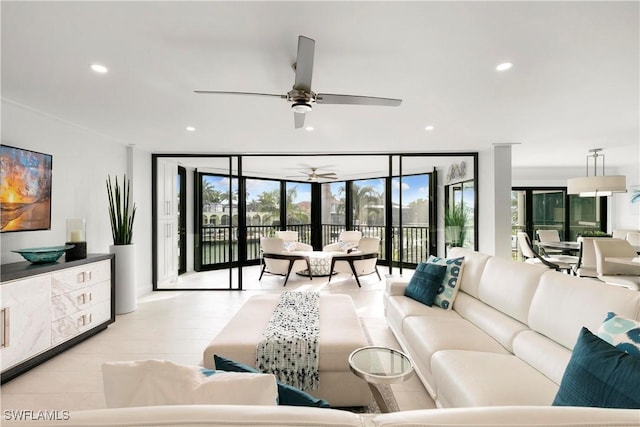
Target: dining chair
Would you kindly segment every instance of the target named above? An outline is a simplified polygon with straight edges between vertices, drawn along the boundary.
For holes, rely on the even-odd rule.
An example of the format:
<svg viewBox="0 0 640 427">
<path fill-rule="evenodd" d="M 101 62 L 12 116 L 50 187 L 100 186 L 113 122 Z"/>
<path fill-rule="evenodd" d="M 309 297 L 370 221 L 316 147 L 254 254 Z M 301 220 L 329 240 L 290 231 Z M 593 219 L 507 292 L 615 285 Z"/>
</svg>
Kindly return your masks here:
<svg viewBox="0 0 640 427">
<path fill-rule="evenodd" d="M 569 273 L 572 272 L 572 268 L 577 261 L 577 257 L 569 257 L 565 261 L 565 256 L 549 257 L 551 256 L 542 256 L 534 250 L 530 240 L 528 234 L 524 232 L 518 232 L 517 237 L 519 246 L 522 253 L 525 258 L 525 262 L 535 264 L 542 264 L 549 268 L 559 271 L 565 271 Z"/>
<path fill-rule="evenodd" d="M 596 267 L 599 279 L 609 284 L 614 285 L 621 286 L 636 290 L 640 290 L 640 267 L 625 265 L 606 261 L 606 257 L 628 257 L 632 258 L 637 256 L 636 252 L 630 243 L 626 239 L 609 238 L 607 239 L 598 239 L 593 241 L 596 257 Z"/>
<path fill-rule="evenodd" d="M 640 232 L 628 232 L 626 235 L 626 240 L 632 245 L 636 246 L 640 246 Z"/>
<path fill-rule="evenodd" d="M 560 236 L 558 230 L 546 230 L 540 229 L 535 231 L 538 238 L 538 241 L 543 242 L 560 242 Z M 563 252 L 559 249 L 554 249 L 544 248 L 540 245 L 540 250 L 543 255 L 560 254 Z"/>
<path fill-rule="evenodd" d="M 598 278 L 596 266 L 596 255 L 593 241 L 600 239 L 608 239 L 608 237 L 584 237 L 580 236 L 577 240 L 580 244 L 580 249 L 577 263 L 574 267 L 574 274 L 580 277 Z"/>
</svg>

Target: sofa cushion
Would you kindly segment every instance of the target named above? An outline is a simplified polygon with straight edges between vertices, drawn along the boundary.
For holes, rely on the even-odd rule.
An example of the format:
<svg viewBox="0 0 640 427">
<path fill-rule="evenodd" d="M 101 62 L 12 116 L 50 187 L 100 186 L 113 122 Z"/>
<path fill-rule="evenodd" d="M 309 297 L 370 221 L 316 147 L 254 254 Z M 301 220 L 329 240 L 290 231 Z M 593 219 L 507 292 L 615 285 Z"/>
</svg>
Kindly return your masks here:
<svg viewBox="0 0 640 427">
<path fill-rule="evenodd" d="M 454 310 L 466 319 L 481 329 L 490 336 L 497 341 L 509 351 L 513 351 L 513 341 L 518 334 L 528 329 L 527 325 L 524 324 L 462 291 L 457 294 Z"/>
<path fill-rule="evenodd" d="M 410 349 L 412 355 L 420 355 L 413 358 L 417 368 L 426 382 L 427 387 L 432 395 L 437 394 L 431 370 L 431 358 L 437 351 L 455 349 L 473 350 L 508 354 L 507 350 L 480 329 L 468 321 L 458 317 L 420 316 L 411 316 L 404 319 L 403 332 L 407 345 Z"/>
<path fill-rule="evenodd" d="M 541 276 L 548 270 L 544 267 L 497 257 L 493 257 L 487 261 L 478 285 L 478 299 L 522 323 L 526 324 L 528 319 L 530 305 Z"/>
<path fill-rule="evenodd" d="M 527 363 L 550 379 L 559 386 L 560 382 L 571 357 L 571 351 L 567 348 L 559 344 L 545 336 L 533 330 L 527 330 L 518 334 L 515 338 L 513 344 L 513 353 L 522 360 Z"/>
<path fill-rule="evenodd" d="M 598 337 L 615 346 L 619 349 L 640 358 L 640 322 L 620 316 L 613 312 L 609 312 L 605 321 L 600 327 L 598 331 Z"/>
<path fill-rule="evenodd" d="M 319 399 L 297 388 L 281 382 L 277 380 L 278 400 L 278 405 L 301 406 L 330 407 L 329 403 L 321 399 Z M 214 355 L 214 361 L 216 368 L 224 371 L 237 372 L 244 372 L 255 373 L 259 372 L 257 369 L 221 356 Z"/>
<path fill-rule="evenodd" d="M 453 308 L 453 303 L 460 287 L 460 280 L 462 276 L 464 263 L 464 257 L 450 258 L 441 258 L 433 256 L 430 256 L 426 263 L 446 266 L 446 271 L 434 301 L 435 304 L 441 308 L 449 310 Z"/>
<path fill-rule="evenodd" d="M 640 292 L 634 291 L 624 288 L 605 284 L 594 279 L 580 278 L 548 270 L 542 277 L 531 304 L 528 323 L 530 328 L 546 336 L 567 348 L 572 349 L 578 335 L 583 326 L 593 331 L 597 331 L 608 312 L 613 311 L 622 316 L 633 319 L 640 313 Z"/>
<path fill-rule="evenodd" d="M 518 405 L 550 405 L 558 389 L 557 385 L 525 362 L 513 355 L 463 350 L 443 350 L 434 354 L 431 363 L 431 367 L 437 388 L 438 403 L 444 407 L 464 407 Z"/>
<path fill-rule="evenodd" d="M 459 247 L 453 247 L 447 254 L 450 258 L 464 257 L 464 272 L 460 279 L 460 289 L 477 298 L 477 288 L 481 275 L 486 263 L 492 256 Z"/>
<path fill-rule="evenodd" d="M 272 374 L 206 371 L 201 367 L 178 364 L 167 360 L 139 360 L 133 361 L 104 363 L 102 367 L 104 391 L 107 407 L 127 407 L 159 405 L 223 404 L 248 405 L 276 405 L 277 391 L 275 378 Z"/>
<path fill-rule="evenodd" d="M 431 263 L 419 263 L 405 291 L 405 296 L 420 302 L 428 306 L 432 305 L 441 285 L 447 269 L 447 265 L 442 265 Z"/>
<path fill-rule="evenodd" d="M 410 316 L 421 316 L 426 315 L 447 318 L 460 318 L 459 314 L 452 310 L 444 310 L 434 306 L 430 307 L 412 299 L 404 296 L 385 296 L 383 300 L 385 308 L 385 316 L 391 328 L 402 334 L 404 319 Z"/>
<path fill-rule="evenodd" d="M 637 410 L 631 410 L 596 408 L 585 408 L 529 406 L 505 406 L 500 407 L 454 408 L 431 410 L 421 410 L 403 411 L 377 415 L 375 419 L 375 427 L 495 427 L 537 426 L 576 427 L 580 426 L 589 427 L 624 427 L 635 426 L 639 424 Z"/>
<path fill-rule="evenodd" d="M 553 402 L 553 406 L 579 406 L 617 408 L 640 409 L 640 359 L 620 350 L 591 333 L 588 329 L 583 327 L 580 332 L 579 336 L 557 394 Z"/>
</svg>

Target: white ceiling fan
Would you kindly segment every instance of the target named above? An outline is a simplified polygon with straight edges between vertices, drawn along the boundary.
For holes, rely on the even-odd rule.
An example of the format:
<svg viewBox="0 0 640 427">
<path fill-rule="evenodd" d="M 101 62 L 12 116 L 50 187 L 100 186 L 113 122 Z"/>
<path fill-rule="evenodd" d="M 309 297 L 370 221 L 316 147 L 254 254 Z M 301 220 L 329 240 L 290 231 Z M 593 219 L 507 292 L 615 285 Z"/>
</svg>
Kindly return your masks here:
<svg viewBox="0 0 640 427">
<path fill-rule="evenodd" d="M 318 173 L 318 167 L 311 167 L 309 172 L 304 171 L 300 171 L 301 174 L 306 175 L 307 179 L 305 181 L 316 182 L 321 179 L 334 180 L 338 179 L 338 178 L 335 172 Z M 295 175 L 293 176 L 287 176 L 287 178 L 301 178 L 301 175 Z"/>
<path fill-rule="evenodd" d="M 399 106 L 403 100 L 399 99 L 339 94 L 326 94 L 316 93 L 311 90 L 315 44 L 314 39 L 299 35 L 298 42 L 297 58 L 293 66 L 295 73 L 295 81 L 292 89 L 284 95 L 276 94 L 245 92 L 200 90 L 196 90 L 195 93 L 202 94 L 248 95 L 278 97 L 286 100 L 291 103 L 291 107 L 294 112 L 294 120 L 295 128 L 302 128 L 304 124 L 305 114 L 312 110 L 312 104 L 344 104 L 390 106 Z"/>
</svg>

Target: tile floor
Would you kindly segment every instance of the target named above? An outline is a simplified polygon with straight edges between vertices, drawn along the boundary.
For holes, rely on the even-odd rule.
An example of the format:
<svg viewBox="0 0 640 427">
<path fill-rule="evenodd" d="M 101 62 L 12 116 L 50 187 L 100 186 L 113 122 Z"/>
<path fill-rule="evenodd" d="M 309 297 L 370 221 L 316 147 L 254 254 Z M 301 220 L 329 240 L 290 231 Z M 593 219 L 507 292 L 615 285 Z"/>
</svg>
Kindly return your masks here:
<svg viewBox="0 0 640 427">
<path fill-rule="evenodd" d="M 293 275 L 283 289 L 283 277 L 266 275 L 258 282 L 259 267 L 245 268 L 244 291 L 186 291 L 176 290 L 151 293 L 140 298 L 136 312 L 117 316 L 116 322 L 104 331 L 35 368 L 1 387 L 1 409 L 74 410 L 105 408 L 102 386 L 101 366 L 104 362 L 143 359 L 166 359 L 185 364 L 201 364 L 203 349 L 223 327 L 236 311 L 249 297 L 258 293 L 277 293 L 284 289 L 313 290 L 330 293 L 344 293 L 350 295 L 375 344 L 401 349 L 384 321 L 382 297 L 384 280 L 379 282 L 375 274 L 361 278 L 362 288 L 358 288 L 354 280 L 347 273 L 334 276 L 329 285 L 326 278 L 315 278 L 311 281 L 304 277 Z M 406 382 L 392 387 L 401 410 L 431 408 L 435 405 L 415 376 Z M 181 277 L 179 287 L 195 288 L 215 281 L 220 272 L 190 273 Z"/>
</svg>

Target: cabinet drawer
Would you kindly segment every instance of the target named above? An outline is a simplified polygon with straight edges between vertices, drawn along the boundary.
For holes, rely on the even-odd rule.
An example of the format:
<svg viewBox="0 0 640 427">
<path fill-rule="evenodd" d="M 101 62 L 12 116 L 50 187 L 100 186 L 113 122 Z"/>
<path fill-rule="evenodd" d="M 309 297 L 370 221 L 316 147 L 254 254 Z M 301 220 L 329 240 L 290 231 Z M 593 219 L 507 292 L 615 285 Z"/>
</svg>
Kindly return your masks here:
<svg viewBox="0 0 640 427">
<path fill-rule="evenodd" d="M 99 262 L 93 263 L 56 272 L 52 274 L 52 285 L 51 292 L 53 296 L 61 295 L 93 284 L 105 281 L 110 279 L 111 269 L 110 261 L 106 260 Z"/>
<path fill-rule="evenodd" d="M 110 281 L 105 281 L 100 283 L 80 288 L 62 295 L 54 296 L 51 299 L 53 320 L 57 320 L 63 317 L 68 316 L 85 309 L 100 302 L 109 301 L 111 294 L 111 285 Z"/>
<path fill-rule="evenodd" d="M 85 309 L 64 317 L 52 322 L 51 327 L 52 344 L 55 345 L 65 341 L 90 329 L 106 321 L 110 318 L 110 301 L 104 301 L 95 304 Z"/>
</svg>

